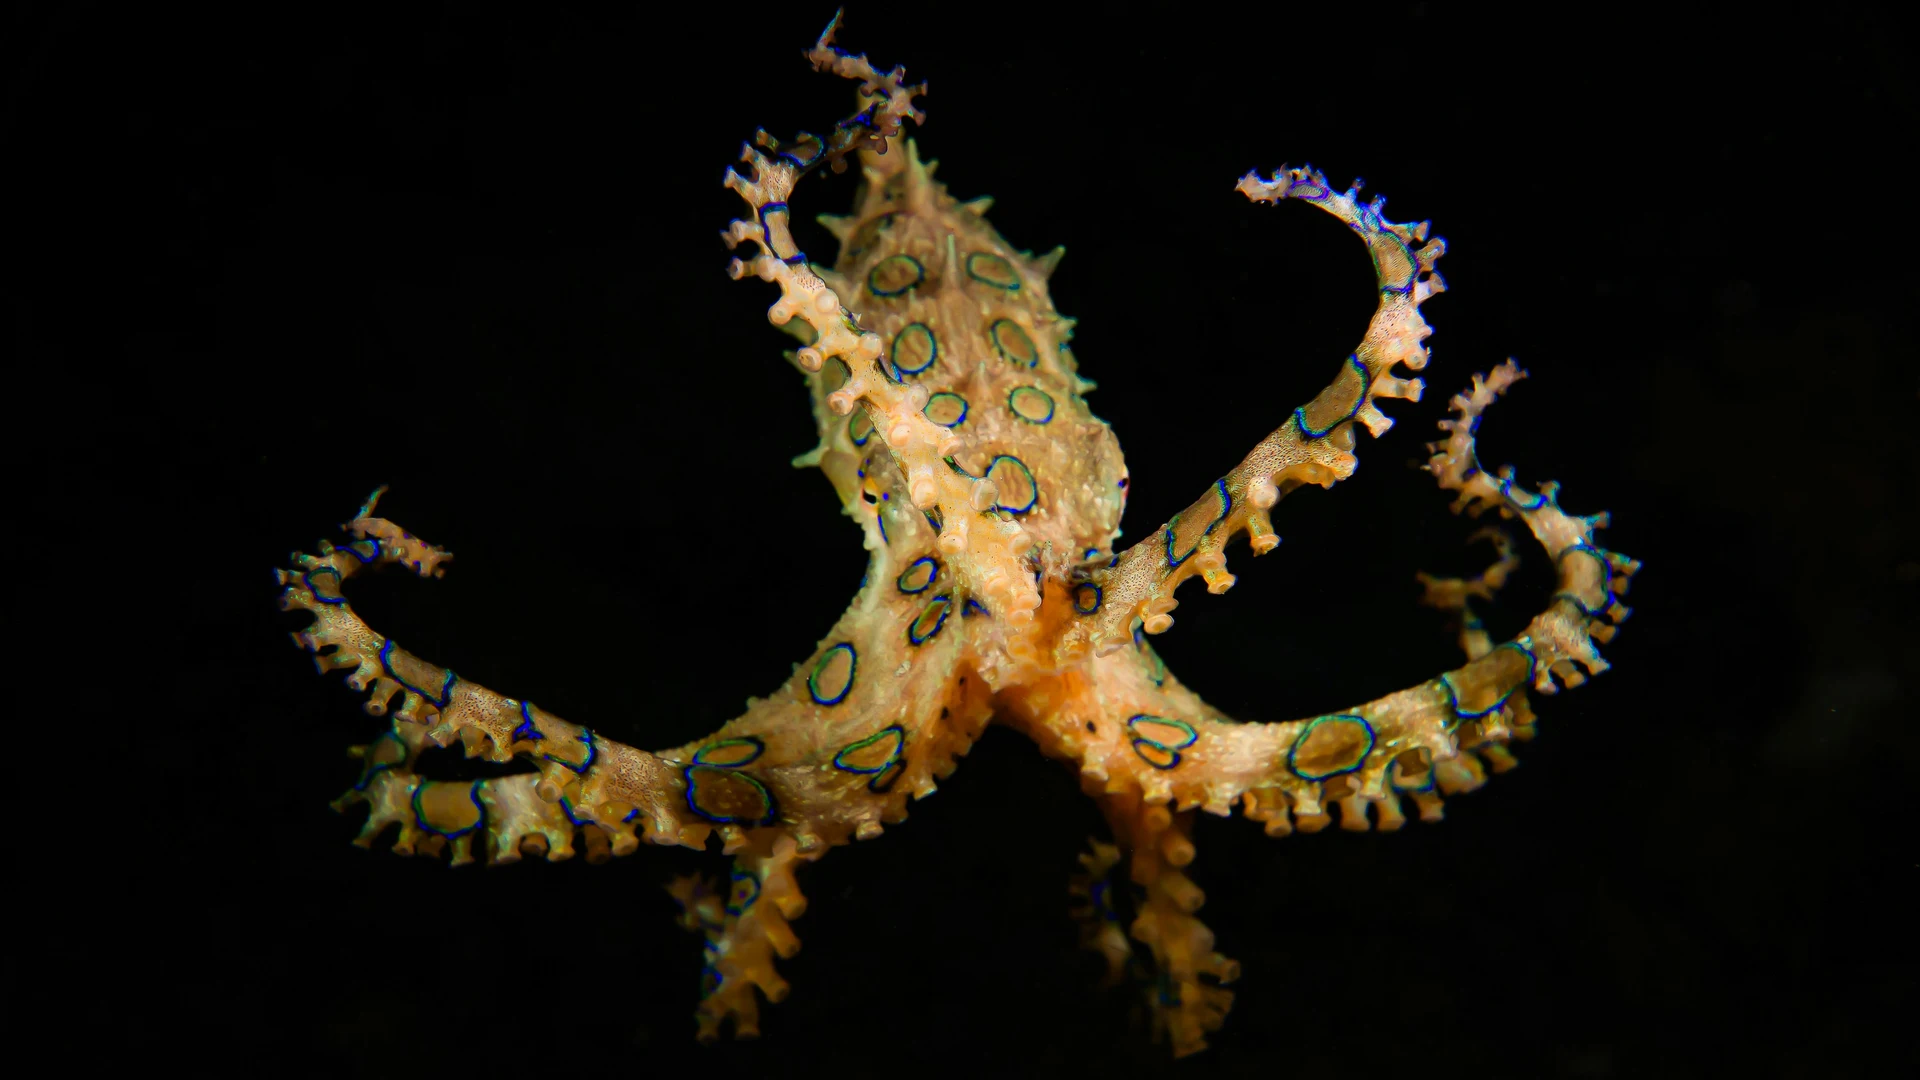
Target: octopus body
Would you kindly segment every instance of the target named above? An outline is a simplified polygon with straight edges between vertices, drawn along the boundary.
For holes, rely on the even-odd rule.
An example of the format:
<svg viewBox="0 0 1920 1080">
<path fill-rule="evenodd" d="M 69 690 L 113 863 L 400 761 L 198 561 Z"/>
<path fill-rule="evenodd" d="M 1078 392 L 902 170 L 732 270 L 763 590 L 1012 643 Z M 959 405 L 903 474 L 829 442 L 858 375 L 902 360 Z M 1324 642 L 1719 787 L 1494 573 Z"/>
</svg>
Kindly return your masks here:
<svg viewBox="0 0 1920 1080">
<path fill-rule="evenodd" d="M 1088 410 L 1071 345 L 1072 322 L 1053 309 L 1047 283 L 1060 252 L 1037 258 L 1006 243 L 984 217 L 989 201 L 953 198 L 901 131 L 923 89 L 833 47 L 838 17 L 808 54 L 816 67 L 859 81 L 860 111 L 827 134 L 781 142 L 761 132 L 726 180 L 751 209 L 723 234 L 743 254 L 730 269 L 779 286 L 769 318 L 800 340 L 789 356 L 808 381 L 821 442 L 811 454 L 860 528 L 870 559 L 864 587 L 788 682 L 704 739 L 648 753 L 416 657 L 361 622 L 341 593 L 346 578 L 388 563 L 437 578 L 450 555 L 374 514 L 380 491 L 343 527 L 351 536 L 279 572 L 283 607 L 311 611 L 314 624 L 293 636 L 323 671 L 341 669 L 392 727 L 363 748 L 360 780 L 335 805 L 368 804 L 360 845 L 398 826 L 397 853 L 451 851 L 453 863 L 629 854 L 646 842 L 702 848 L 716 835 L 734 864 L 726 883 L 689 877 L 672 883 L 687 927 L 707 936 L 698 1035 L 758 1033 L 758 996 L 777 1003 L 789 991 L 774 965 L 799 947 L 790 925 L 806 907 L 794 872 L 839 845 L 875 837 L 933 791 L 990 722 L 1012 725 L 1075 771 L 1112 826 L 1114 842 L 1093 844 L 1074 887 L 1086 945 L 1104 956 L 1112 973 L 1148 971 L 1156 1023 L 1180 1056 L 1203 1048 L 1228 1011 L 1236 968 L 1196 916 L 1204 897 L 1187 875 L 1194 813 L 1245 814 L 1276 836 L 1326 827 L 1398 829 L 1410 813 L 1437 820 L 1444 795 L 1472 789 L 1513 763 L 1506 745 L 1534 732 L 1528 693 L 1574 686 L 1607 667 L 1596 650 L 1628 612 L 1619 600 L 1638 564 L 1593 542 L 1606 517 L 1562 512 L 1552 483 L 1533 491 L 1478 466 L 1473 437 L 1484 409 L 1523 374 L 1509 360 L 1456 397 L 1428 467 L 1459 509 L 1492 510 L 1525 526 L 1556 561 L 1558 584 L 1549 605 L 1512 641 L 1493 642 L 1471 607 L 1499 587 L 1515 562 L 1506 534 L 1492 532 L 1500 560 L 1476 579 L 1425 579 L 1427 603 L 1455 613 L 1466 663 L 1418 685 L 1329 714 L 1280 723 L 1241 723 L 1218 712 L 1169 672 L 1148 641 L 1171 626 L 1177 586 L 1196 576 L 1212 594 L 1232 587 L 1225 549 L 1243 534 L 1255 555 L 1276 546 L 1267 510 L 1301 484 L 1331 485 L 1353 473 L 1358 429 L 1379 437 L 1390 425 L 1379 399 L 1419 397 L 1428 335 L 1419 305 L 1444 287 L 1434 267 L 1445 245 L 1307 167 L 1240 179 L 1237 189 L 1256 203 L 1305 202 L 1344 221 L 1372 254 L 1380 303 L 1360 345 L 1333 366 L 1332 381 L 1171 520 L 1126 550 L 1114 551 L 1129 480 L 1114 434 Z M 822 219 L 841 245 L 832 269 L 808 261 L 787 230 L 790 192 L 806 173 L 852 164 L 865 180 L 852 214 Z M 472 757 L 530 763 L 531 772 L 470 782 L 433 782 L 414 770 L 423 748 L 459 741 Z M 1111 880 L 1123 872 L 1137 889 L 1130 920 L 1120 916 Z"/>
</svg>

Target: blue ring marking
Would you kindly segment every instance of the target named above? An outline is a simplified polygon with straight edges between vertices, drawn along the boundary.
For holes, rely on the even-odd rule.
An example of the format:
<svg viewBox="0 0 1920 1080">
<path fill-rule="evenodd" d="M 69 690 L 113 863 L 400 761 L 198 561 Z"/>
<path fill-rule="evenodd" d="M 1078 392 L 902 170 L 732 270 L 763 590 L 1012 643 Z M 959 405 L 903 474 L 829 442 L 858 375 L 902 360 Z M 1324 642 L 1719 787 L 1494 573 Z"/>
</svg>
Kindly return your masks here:
<svg viewBox="0 0 1920 1080">
<path fill-rule="evenodd" d="M 867 276 L 867 287 L 872 294 L 878 297 L 888 298 L 901 296 L 924 281 L 926 274 L 924 266 L 913 256 L 902 253 L 898 253 L 886 257 L 872 267 Z M 882 267 L 895 262 L 895 260 L 904 260 L 914 268 L 916 275 L 912 281 L 895 290 L 884 290 L 877 285 L 875 277 Z"/>
<path fill-rule="evenodd" d="M 947 391 L 942 391 L 932 395 L 922 411 L 930 421 L 944 427 L 951 428 L 957 427 L 966 420 L 969 410 L 969 405 L 965 398 L 961 395 Z M 933 419 L 927 411 L 934 403 L 942 398 L 952 398 L 960 403 L 960 415 L 948 424 Z"/>
<path fill-rule="evenodd" d="M 1300 733 L 1288 751 L 1287 766 L 1295 775 L 1308 780 L 1318 782 L 1357 771 L 1364 765 L 1377 743 L 1377 737 L 1370 723 L 1363 717 L 1352 714 L 1330 714 L 1314 718 Z M 1367 735 L 1367 745 L 1352 766 L 1321 774 L 1310 775 L 1300 771 L 1296 764 L 1296 756 L 1299 748 L 1319 725 L 1330 721 L 1353 722 L 1359 723 Z"/>
<path fill-rule="evenodd" d="M 1403 784 L 1396 774 L 1404 772 L 1396 758 L 1389 766 L 1389 782 L 1393 789 L 1400 792 L 1421 793 L 1434 791 L 1437 783 L 1437 764 L 1429 759 L 1426 772 L 1426 782 L 1422 785 Z"/>
<path fill-rule="evenodd" d="M 328 597 L 322 595 L 313 587 L 312 578 L 313 574 L 333 574 L 335 581 L 334 588 L 338 591 L 342 589 L 342 579 L 338 570 L 331 566 L 322 566 L 312 570 L 307 571 L 302 574 L 302 581 L 309 593 L 316 601 L 331 605 L 342 605 L 346 603 L 344 596 Z"/>
<path fill-rule="evenodd" d="M 879 773 L 871 777 L 867 785 L 869 791 L 878 794 L 885 794 L 905 771 L 906 765 L 903 760 L 895 760 Z"/>
<path fill-rule="evenodd" d="M 1371 226 L 1368 237 L 1383 239 L 1395 246 L 1406 259 L 1411 268 L 1406 283 L 1400 287 L 1380 282 L 1379 288 L 1382 293 L 1397 295 L 1411 295 L 1420 274 L 1424 272 L 1411 248 L 1389 229 L 1384 228 L 1384 222 L 1368 208 L 1363 208 L 1362 215 Z M 1380 260 L 1375 258 L 1376 280 L 1380 278 Z M 1373 246 L 1370 242 L 1369 249 L 1371 255 Z"/>
<path fill-rule="evenodd" d="M 1030 334 L 1018 323 L 1010 319 L 1002 318 L 993 321 L 989 326 L 989 338 L 995 350 L 1003 359 L 1017 367 L 1037 368 L 1040 351 L 1033 341 Z M 1010 350 L 1002 343 L 1000 334 L 1003 326 L 1010 327 L 1025 341 L 1032 358 L 1028 360 L 1022 360 L 1013 356 Z"/>
<path fill-rule="evenodd" d="M 1156 687 L 1163 687 L 1167 677 L 1167 670 L 1163 659 L 1149 646 L 1142 645 L 1142 649 L 1146 652 L 1150 662 L 1149 664 L 1148 677 Z"/>
<path fill-rule="evenodd" d="M 1590 610 L 1581 598 L 1571 593 L 1561 592 L 1555 593 L 1553 599 L 1566 599 L 1575 604 L 1585 617 L 1594 618 L 1610 610 L 1619 601 L 1611 586 L 1612 568 L 1601 551 L 1583 542 L 1576 542 L 1560 552 L 1555 558 L 1556 565 L 1572 553 L 1583 553 L 1595 559 L 1600 568 L 1602 588 L 1606 595 L 1599 611 Z"/>
<path fill-rule="evenodd" d="M 976 281 L 1004 291 L 1018 291 L 1021 286 L 1021 280 L 1017 269 L 1010 260 L 990 252 L 970 252 L 964 262 L 964 268 L 969 277 Z M 1006 266 L 1012 279 L 1012 284 L 1007 284 L 980 276 L 974 269 L 974 261 L 981 258 L 996 260 Z"/>
<path fill-rule="evenodd" d="M 1198 733 L 1189 722 L 1139 712 L 1127 720 L 1127 727 L 1136 733 L 1130 744 L 1137 756 L 1157 770 L 1169 770 L 1178 766 L 1183 758 L 1178 751 L 1189 747 L 1197 741 Z M 1170 746 L 1138 734 L 1136 722 L 1143 720 L 1181 729 L 1185 732 L 1185 738 L 1176 744 Z M 1147 757 L 1140 749 L 1142 745 L 1150 746 L 1171 756 L 1166 764 L 1158 763 Z"/>
<path fill-rule="evenodd" d="M 1319 430 L 1315 430 L 1309 426 L 1306 420 L 1303 406 L 1295 408 L 1293 417 L 1299 430 L 1311 438 L 1322 438 L 1340 424 L 1353 419 L 1368 400 L 1368 394 L 1371 384 L 1371 377 L 1365 365 L 1357 359 L 1357 354 L 1350 354 L 1347 360 L 1359 373 L 1361 380 L 1360 391 L 1353 405 L 1345 415 L 1331 422 L 1325 427 Z"/>
<path fill-rule="evenodd" d="M 1309 177 L 1305 178 L 1289 178 L 1289 186 L 1283 198 L 1298 198 L 1306 201 L 1317 202 L 1330 196 L 1332 190 L 1323 183 Z M 1277 171 L 1270 183 L 1276 182 L 1281 178 Z M 1312 170 L 1310 166 L 1303 166 L 1302 171 L 1310 174 Z M 1309 190 L 1300 194 L 1295 194 L 1296 190 L 1304 188 Z"/>
<path fill-rule="evenodd" d="M 1502 478 L 1498 486 L 1503 498 L 1513 506 L 1524 511 L 1529 511 L 1537 509 L 1546 504 L 1546 497 L 1540 493 L 1534 493 L 1532 497 L 1534 501 L 1530 504 L 1524 503 L 1514 497 L 1512 489 L 1514 482 L 1514 477 L 1509 475 Z"/>
<path fill-rule="evenodd" d="M 842 120 L 836 122 L 836 128 L 843 130 L 855 127 L 862 127 L 871 126 L 873 113 L 880 103 L 876 102 L 860 112 Z M 836 54 L 842 56 L 847 55 L 836 49 Z"/>
<path fill-rule="evenodd" d="M 1026 479 L 1030 492 L 1030 497 L 1024 505 L 1016 507 L 1000 502 L 996 502 L 996 508 L 1016 515 L 1028 513 L 1037 503 L 1038 485 L 1029 468 L 1018 458 L 1011 455 L 1001 454 L 992 459 L 986 471 L 986 476 L 991 476 L 995 468 L 1003 461 L 1012 462 L 1021 472 Z"/>
<path fill-rule="evenodd" d="M 1195 554 L 1204 538 L 1211 535 L 1230 513 L 1234 503 L 1224 477 L 1216 481 L 1215 492 L 1220 502 L 1220 508 L 1216 516 L 1189 550 L 1176 558 L 1174 551 L 1175 532 L 1179 519 L 1178 513 L 1165 528 L 1165 556 L 1168 570 L 1176 569 Z"/>
<path fill-rule="evenodd" d="M 736 868 L 730 873 L 730 885 L 727 902 L 724 908 L 727 914 L 737 916 L 744 914 L 760 897 L 762 889 L 759 879 L 751 874 Z M 733 900 L 732 885 L 740 882 L 748 882 L 752 887 L 744 900 L 737 903 Z"/>
<path fill-rule="evenodd" d="M 807 680 L 810 697 L 817 705 L 832 706 L 843 702 L 853 688 L 857 671 L 858 653 L 854 646 L 847 642 L 840 642 L 827 649 L 816 663 Z M 850 658 L 846 684 L 836 697 L 829 699 L 821 697 L 816 681 L 821 671 L 829 661 L 834 652 L 845 650 Z"/>
<path fill-rule="evenodd" d="M 421 805 L 421 796 L 426 786 L 438 782 L 432 781 L 423 781 L 415 786 L 410 800 L 416 826 L 424 831 L 451 840 L 471 834 L 486 823 L 486 809 L 478 794 L 485 780 L 477 779 L 472 782 L 468 790 L 469 797 L 479 812 L 476 822 L 471 826 L 452 832 L 443 832 L 426 822 Z"/>
<path fill-rule="evenodd" d="M 1051 396 L 1035 387 L 1022 385 L 1014 388 L 1009 393 L 1007 401 L 1008 408 L 1018 419 L 1029 424 L 1040 425 L 1048 424 L 1054 417 L 1057 408 Z M 1046 415 L 1038 420 L 1031 419 L 1020 412 L 1014 404 L 1014 399 L 1023 391 L 1037 395 L 1047 403 Z"/>
<path fill-rule="evenodd" d="M 457 677 L 452 670 L 448 669 L 440 696 L 436 698 L 425 691 L 410 684 L 393 671 L 389 661 L 390 652 L 394 646 L 394 641 L 390 638 L 383 643 L 379 656 L 384 673 L 406 690 L 413 693 L 432 704 L 437 708 L 444 709 L 451 701 L 451 690 Z"/>
<path fill-rule="evenodd" d="M 365 791 L 375 773 L 392 769 L 406 760 L 408 749 L 404 741 L 393 730 L 388 729 L 375 738 L 368 746 L 366 759 L 369 764 L 364 768 L 362 777 L 353 787 L 354 791 Z M 403 751 L 402 762 L 386 763 L 377 763 L 374 758 L 374 749 L 383 739 L 391 739 L 400 744 Z"/>
<path fill-rule="evenodd" d="M 962 608 L 962 617 L 969 617 L 975 613 L 985 616 L 991 617 L 990 612 L 974 598 L 969 597 Z"/>
<path fill-rule="evenodd" d="M 1522 680 L 1509 689 L 1488 708 L 1473 712 L 1465 712 L 1460 709 L 1457 691 L 1449 679 L 1451 672 L 1443 673 L 1438 680 L 1446 692 L 1450 709 L 1455 716 L 1456 724 L 1460 721 L 1476 719 L 1489 715 L 1501 708 L 1512 694 L 1533 682 L 1537 667 L 1537 658 L 1526 648 L 1514 641 L 1501 643 L 1496 649 L 1512 649 L 1521 653 L 1528 661 L 1527 671 Z"/>
<path fill-rule="evenodd" d="M 876 504 L 875 508 L 876 518 L 876 523 L 883 540 L 883 544 L 890 545 L 890 537 L 885 526 L 883 508 Z M 883 492 L 883 499 L 887 497 Z"/>
<path fill-rule="evenodd" d="M 630 823 L 640 816 L 641 811 L 637 807 L 632 809 L 620 819 L 622 823 Z"/>
<path fill-rule="evenodd" d="M 976 480 L 982 479 L 984 476 L 976 476 L 966 471 L 963 467 L 959 465 L 954 457 L 949 456 L 942 459 L 952 471 L 960 475 Z"/>
<path fill-rule="evenodd" d="M 906 631 L 908 639 L 912 645 L 917 647 L 937 636 L 943 628 L 951 608 L 951 596 L 944 594 L 934 598 L 909 624 Z M 923 635 L 915 634 L 922 620 L 937 604 L 940 610 L 933 627 Z"/>
<path fill-rule="evenodd" d="M 342 546 L 335 549 L 347 552 L 355 556 L 363 565 L 376 561 L 382 555 L 382 546 L 377 537 L 369 537 Z M 357 544 L 368 544 L 371 550 L 369 554 L 363 554 L 356 548 Z"/>
<path fill-rule="evenodd" d="M 559 800 L 564 815 L 571 825 L 577 827 L 584 827 L 598 824 L 592 817 L 582 818 L 577 816 L 570 801 L 566 796 L 562 795 Z"/>
<path fill-rule="evenodd" d="M 939 349 L 937 337 L 924 323 L 916 321 L 908 324 L 895 335 L 891 346 L 889 358 L 896 375 L 902 376 L 918 374 L 927 370 L 939 359 Z M 898 359 L 901 340 L 908 332 L 917 329 L 923 332 L 929 345 L 929 355 L 927 361 L 919 367 L 910 368 L 902 366 Z"/>
<path fill-rule="evenodd" d="M 1105 876 L 1092 882 L 1089 887 L 1089 901 L 1099 918 L 1103 921 L 1112 923 L 1120 921 L 1111 896 L 1111 883 Z"/>
<path fill-rule="evenodd" d="M 871 424 L 870 420 L 863 411 L 857 411 L 847 424 L 847 434 L 853 445 L 857 447 L 864 447 L 873 436 L 875 431 Z M 865 436 L 854 436 L 854 426 L 860 419 L 869 419 L 869 425 Z"/>
<path fill-rule="evenodd" d="M 511 734 L 511 740 L 515 742 L 544 740 L 545 736 L 536 727 L 530 713 L 530 703 L 523 700 L 520 704 L 520 712 L 523 722 Z"/>
<path fill-rule="evenodd" d="M 902 593 L 911 595 L 923 592 L 932 587 L 940 572 L 940 563 L 931 556 L 921 556 L 909 564 L 896 579 L 896 585 Z M 930 568 L 926 582 L 917 588 L 908 588 L 906 584 L 907 576 L 922 563 L 929 564 Z"/>
<path fill-rule="evenodd" d="M 777 816 L 777 810 L 774 798 L 763 783 L 749 773 L 727 771 L 714 766 L 693 764 L 683 768 L 683 778 L 685 785 L 685 800 L 690 811 L 707 821 L 716 824 L 744 824 L 761 826 L 773 823 Z M 698 806 L 695 798 L 696 782 L 694 772 L 701 769 L 711 770 L 717 774 L 739 778 L 748 782 L 762 795 L 767 807 L 765 815 L 759 819 L 708 814 Z"/>
<path fill-rule="evenodd" d="M 1083 615 L 1090 615 L 1096 613 L 1100 608 L 1103 601 L 1103 590 L 1099 585 L 1091 582 L 1085 582 L 1075 586 L 1073 603 L 1076 613 Z M 1086 590 L 1092 590 L 1092 598 L 1090 603 L 1083 603 Z"/>
<path fill-rule="evenodd" d="M 874 734 L 842 748 L 833 758 L 833 765 L 842 771 L 863 775 L 878 776 L 903 758 L 906 735 L 903 725 L 895 724 L 882 729 Z M 856 767 L 842 760 L 849 754 L 867 747 L 889 736 L 894 738 L 894 745 L 887 758 L 877 766 L 870 768 Z"/>
<path fill-rule="evenodd" d="M 694 763 L 717 768 L 737 768 L 751 763 L 759 758 L 765 749 L 765 742 L 756 736 L 743 736 L 712 743 L 697 750 L 694 755 Z M 754 749 L 751 755 L 736 762 L 727 763 L 706 761 L 703 756 L 710 751 L 738 745 L 752 745 Z"/>
<path fill-rule="evenodd" d="M 773 247 L 771 229 L 767 219 L 773 213 L 789 213 L 788 203 L 781 201 L 776 201 L 764 205 L 757 210 L 756 216 L 763 230 L 763 238 L 769 250 Z M 807 261 L 803 251 L 799 251 L 797 243 L 795 255 L 782 258 L 782 262 L 788 265 L 796 265 Z M 790 231 L 788 240 L 792 240 Z"/>
<path fill-rule="evenodd" d="M 587 749 L 585 760 L 577 765 L 556 757 L 551 754 L 542 754 L 543 759 L 559 764 L 580 776 L 585 776 L 595 763 L 597 756 L 597 750 L 591 729 L 582 728 L 580 737 Z"/>
</svg>

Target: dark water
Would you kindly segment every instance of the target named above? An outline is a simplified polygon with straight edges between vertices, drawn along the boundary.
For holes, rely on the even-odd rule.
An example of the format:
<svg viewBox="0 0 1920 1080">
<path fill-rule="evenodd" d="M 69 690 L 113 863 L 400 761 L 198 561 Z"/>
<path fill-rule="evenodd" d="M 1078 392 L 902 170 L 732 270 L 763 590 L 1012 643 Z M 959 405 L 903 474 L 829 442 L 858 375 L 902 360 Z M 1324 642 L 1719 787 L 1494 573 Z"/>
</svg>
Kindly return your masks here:
<svg viewBox="0 0 1920 1080">
<path fill-rule="evenodd" d="M 1075 947 L 1064 891 L 1076 849 L 1103 827 L 1068 775 L 998 729 L 907 824 L 810 867 L 791 1000 L 765 1010 L 758 1044 L 693 1045 L 698 943 L 671 925 L 665 877 L 720 859 L 657 851 L 615 863 L 460 870 L 356 850 L 325 803 L 354 776 L 340 750 L 378 728 L 287 644 L 267 573 L 388 482 L 387 514 L 461 556 L 447 580 L 354 583 L 369 620 L 429 658 L 628 742 L 664 747 L 704 733 L 782 680 L 852 593 L 865 559 L 820 476 L 787 467 L 814 434 L 761 284 L 727 282 L 717 232 L 739 209 L 719 176 L 753 128 L 818 130 L 846 111 L 847 91 L 799 59 L 830 9 L 751 15 L 712 5 L 604 21 L 542 13 L 180 17 L 77 9 L 26 20 L 8 136 L 32 280 L 13 303 L 20 353 L 95 416 L 51 445 L 105 480 L 100 529 L 152 544 L 167 587 L 142 695 L 118 712 L 142 810 L 70 912 L 43 995 L 76 1050 L 298 1075 L 617 1067 L 633 1074 L 1150 1073 L 1170 1066 Z M 1914 715 L 1917 421 L 1908 186 L 1893 166 L 1916 126 L 1914 81 L 1882 12 L 1844 3 L 1786 15 L 1473 18 L 1415 7 L 1052 17 L 1009 8 L 932 14 L 855 6 L 843 42 L 932 83 L 921 147 L 957 195 L 995 195 L 994 223 L 1016 244 L 1069 249 L 1053 291 L 1133 472 L 1129 542 L 1182 507 L 1331 376 L 1373 307 L 1365 252 L 1334 220 L 1302 207 L 1248 207 L 1233 180 L 1303 159 L 1390 195 L 1393 220 L 1431 219 L 1449 241 L 1425 402 L 1385 405 L 1398 422 L 1346 484 L 1292 496 L 1274 516 L 1285 544 L 1257 564 L 1237 548 L 1233 594 L 1189 593 L 1160 651 L 1186 682 L 1241 719 L 1288 720 L 1374 697 L 1456 663 L 1437 616 L 1416 607 L 1415 570 L 1468 571 L 1480 558 L 1414 461 L 1453 391 L 1511 354 L 1534 374 L 1488 415 L 1482 457 L 1562 484 L 1569 509 L 1614 513 L 1603 543 L 1645 560 L 1606 676 L 1549 700 L 1520 770 L 1450 804 L 1444 825 L 1267 840 L 1245 820 L 1203 820 L 1196 835 L 1205 917 L 1244 972 L 1229 1025 L 1183 1072 L 1299 1076 L 1832 1076 L 1913 1059 L 1900 1024 L 1911 1013 L 1909 744 L 1895 730 Z M 1511 633 L 1548 592 L 1543 558 L 1532 560 L 1490 621 Z M 846 178 L 800 190 L 810 212 L 844 209 Z"/>
</svg>

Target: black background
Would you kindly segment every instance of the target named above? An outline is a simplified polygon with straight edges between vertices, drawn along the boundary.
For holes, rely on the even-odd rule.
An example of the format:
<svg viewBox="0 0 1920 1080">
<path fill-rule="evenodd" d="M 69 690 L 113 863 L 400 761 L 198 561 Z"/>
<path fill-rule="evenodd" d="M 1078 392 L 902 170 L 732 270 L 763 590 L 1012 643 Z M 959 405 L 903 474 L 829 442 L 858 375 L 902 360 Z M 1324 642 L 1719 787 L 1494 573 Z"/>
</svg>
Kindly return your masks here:
<svg viewBox="0 0 1920 1080">
<path fill-rule="evenodd" d="M 1077 849 L 1104 828 L 1068 773 L 997 728 L 909 822 L 810 867 L 791 1000 L 763 1010 L 763 1039 L 702 1049 L 691 1040 L 700 943 L 673 926 L 664 879 L 720 858 L 656 849 L 616 862 L 461 869 L 359 851 L 326 804 L 355 774 L 340 750 L 379 728 L 287 643 L 268 574 L 388 482 L 383 513 L 460 555 L 447 579 L 355 582 L 368 621 L 427 657 L 631 744 L 671 746 L 710 730 L 783 680 L 854 591 L 865 557 L 821 476 L 786 465 L 815 435 L 761 282 L 729 283 L 717 232 L 740 208 L 718 180 L 753 128 L 819 130 L 848 110 L 849 90 L 799 58 L 831 10 L 690 5 L 662 17 L 424 10 L 355 13 L 310 6 L 194 16 L 66 7 L 23 23 L 8 134 L 31 279 L 9 300 L 21 358 L 75 385 L 56 401 L 94 419 L 35 448 L 93 469 L 102 532 L 135 544 L 166 586 L 119 603 L 145 633 L 138 696 L 111 699 L 142 806 L 89 901 L 114 909 L 58 941 L 82 1051 L 133 1048 L 153 1063 L 354 1075 L 591 1067 L 735 1073 L 1145 1073 L 1170 1067 L 1075 944 L 1064 891 Z M 1176 628 L 1155 643 L 1183 679 L 1240 719 L 1289 720 L 1375 697 L 1457 663 L 1437 614 L 1416 607 L 1415 570 L 1469 571 L 1485 560 L 1414 462 L 1450 394 L 1509 354 L 1533 371 L 1484 425 L 1482 456 L 1564 484 L 1570 510 L 1614 512 L 1602 543 L 1646 560 L 1608 675 L 1550 700 L 1520 770 L 1450 804 L 1444 826 L 1269 840 L 1245 820 L 1201 820 L 1194 868 L 1220 948 L 1244 965 L 1228 1027 L 1181 1072 L 1315 1076 L 1823 1076 L 1890 1061 L 1911 1012 L 1910 917 L 1909 747 L 1892 730 L 1913 715 L 1916 413 L 1907 185 L 1892 163 L 1916 127 L 1914 83 L 1891 25 L 1875 8 L 1823 3 L 1814 13 L 1463 15 L 1419 5 L 1142 15 L 856 5 L 841 43 L 931 84 L 921 146 L 958 196 L 995 195 L 994 223 L 1015 244 L 1069 249 L 1053 291 L 1133 473 L 1126 543 L 1174 513 L 1329 379 L 1373 307 L 1366 253 L 1331 216 L 1244 203 L 1233 181 L 1304 159 L 1388 193 L 1394 220 L 1432 219 L 1449 242 L 1425 402 L 1386 404 L 1397 422 L 1346 484 L 1294 495 L 1274 515 L 1284 545 L 1257 563 L 1237 547 L 1231 595 L 1184 594 Z M 1547 594 L 1545 562 L 1535 548 L 1492 621 L 1512 633 Z M 805 184 L 795 206 L 843 211 L 850 178 Z"/>
</svg>

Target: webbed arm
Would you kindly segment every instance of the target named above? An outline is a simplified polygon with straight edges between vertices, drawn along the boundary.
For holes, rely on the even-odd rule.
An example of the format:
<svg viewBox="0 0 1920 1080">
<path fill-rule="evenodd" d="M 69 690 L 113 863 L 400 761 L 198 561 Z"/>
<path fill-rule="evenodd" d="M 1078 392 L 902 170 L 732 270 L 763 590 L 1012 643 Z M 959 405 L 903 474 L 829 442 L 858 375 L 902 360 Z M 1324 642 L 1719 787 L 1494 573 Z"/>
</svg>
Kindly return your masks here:
<svg viewBox="0 0 1920 1080">
<path fill-rule="evenodd" d="M 1266 182 L 1249 173 L 1236 188 L 1255 202 L 1306 201 L 1341 219 L 1366 243 L 1374 265 L 1380 300 L 1362 342 L 1342 363 L 1333 383 L 1299 408 L 1191 506 L 1105 565 L 1089 565 L 1083 575 L 1104 590 L 1102 609 L 1064 634 L 1058 647 L 1062 661 L 1072 661 L 1090 650 L 1098 656 L 1127 646 L 1136 620 L 1152 635 L 1171 627 L 1175 589 L 1190 577 L 1201 575 L 1210 593 L 1223 593 L 1234 583 L 1223 554 L 1229 539 L 1244 529 L 1256 556 L 1278 545 L 1267 512 L 1282 496 L 1307 483 L 1327 487 L 1351 475 L 1356 466 L 1354 422 L 1362 424 L 1377 438 L 1393 423 L 1374 403 L 1379 398 L 1419 399 L 1424 385 L 1419 378 L 1404 380 L 1391 373 L 1398 364 L 1417 371 L 1428 361 L 1423 341 L 1431 332 L 1417 307 L 1445 287 L 1433 266 L 1446 249 L 1443 239 L 1427 240 L 1429 223 L 1397 224 L 1383 218 L 1384 199 L 1358 202 L 1359 181 L 1343 193 L 1334 191 L 1322 172 L 1308 168 L 1282 170 Z"/>
</svg>

